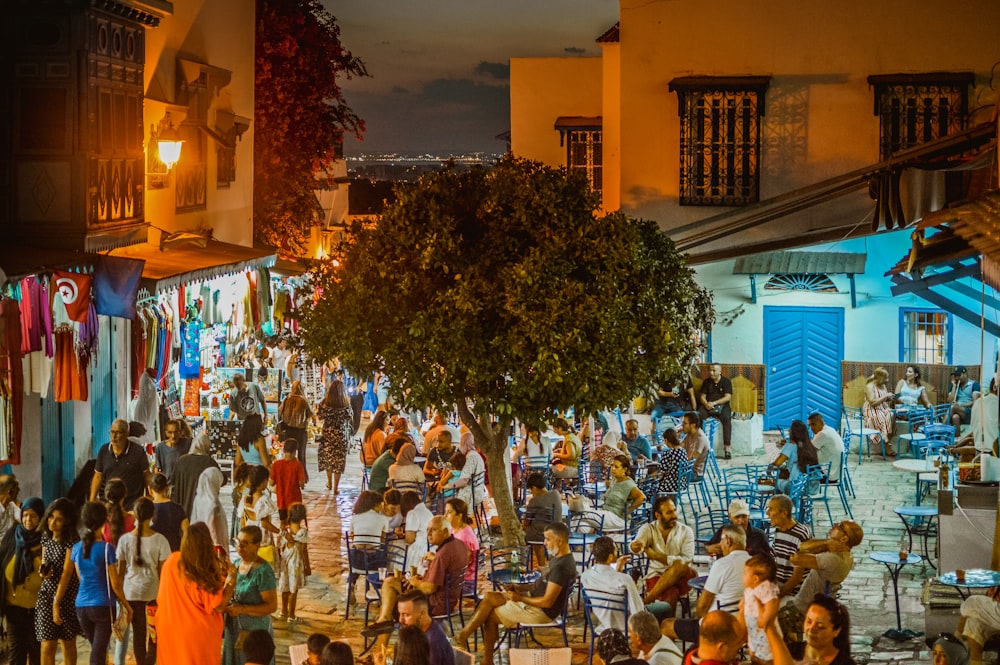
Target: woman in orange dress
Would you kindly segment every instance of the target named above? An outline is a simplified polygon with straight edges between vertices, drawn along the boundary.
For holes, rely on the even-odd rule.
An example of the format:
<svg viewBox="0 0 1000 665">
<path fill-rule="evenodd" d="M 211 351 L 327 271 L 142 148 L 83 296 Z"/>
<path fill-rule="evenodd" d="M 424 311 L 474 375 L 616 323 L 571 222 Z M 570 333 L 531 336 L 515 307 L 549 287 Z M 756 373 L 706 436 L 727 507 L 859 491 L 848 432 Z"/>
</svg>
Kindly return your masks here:
<svg viewBox="0 0 1000 665">
<path fill-rule="evenodd" d="M 235 574 L 232 564 L 216 556 L 208 527 L 201 522 L 190 525 L 183 539 L 180 551 L 171 554 L 164 563 L 161 572 L 156 614 L 157 660 L 162 663 L 185 663 L 191 665 L 217 665 L 221 660 L 223 625 L 223 611 L 233 593 Z"/>
</svg>

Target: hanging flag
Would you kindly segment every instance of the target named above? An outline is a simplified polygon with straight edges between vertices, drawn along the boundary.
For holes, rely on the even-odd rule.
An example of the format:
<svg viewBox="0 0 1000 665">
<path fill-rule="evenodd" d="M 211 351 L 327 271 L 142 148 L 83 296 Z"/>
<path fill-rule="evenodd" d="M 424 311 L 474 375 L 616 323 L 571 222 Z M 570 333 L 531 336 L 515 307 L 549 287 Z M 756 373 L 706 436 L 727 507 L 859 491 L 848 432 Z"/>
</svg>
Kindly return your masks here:
<svg viewBox="0 0 1000 665">
<path fill-rule="evenodd" d="M 54 271 L 52 281 L 52 285 L 61 297 L 69 317 L 74 321 L 82 323 L 87 323 L 92 289 L 92 278 L 85 274 L 62 271 Z"/>
<path fill-rule="evenodd" d="M 136 259 L 101 255 L 94 259 L 94 272 L 93 287 L 96 310 L 98 314 L 123 318 L 132 320 L 136 317 L 136 306 L 137 294 L 145 261 Z"/>
</svg>

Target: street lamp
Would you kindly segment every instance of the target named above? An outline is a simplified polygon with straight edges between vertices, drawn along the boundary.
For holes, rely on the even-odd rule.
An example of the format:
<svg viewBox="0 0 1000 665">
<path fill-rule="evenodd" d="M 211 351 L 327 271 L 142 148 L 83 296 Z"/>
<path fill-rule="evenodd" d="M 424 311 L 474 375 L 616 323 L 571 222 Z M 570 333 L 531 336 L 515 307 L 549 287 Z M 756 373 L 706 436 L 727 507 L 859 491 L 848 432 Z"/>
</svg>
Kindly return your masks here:
<svg viewBox="0 0 1000 665">
<path fill-rule="evenodd" d="M 169 171 L 179 160 L 182 146 L 184 142 L 178 131 L 169 120 L 169 112 L 161 123 L 161 128 L 157 134 L 157 143 L 159 159 L 164 163 Z M 162 127 L 164 121 L 168 123 L 166 127 Z"/>
</svg>

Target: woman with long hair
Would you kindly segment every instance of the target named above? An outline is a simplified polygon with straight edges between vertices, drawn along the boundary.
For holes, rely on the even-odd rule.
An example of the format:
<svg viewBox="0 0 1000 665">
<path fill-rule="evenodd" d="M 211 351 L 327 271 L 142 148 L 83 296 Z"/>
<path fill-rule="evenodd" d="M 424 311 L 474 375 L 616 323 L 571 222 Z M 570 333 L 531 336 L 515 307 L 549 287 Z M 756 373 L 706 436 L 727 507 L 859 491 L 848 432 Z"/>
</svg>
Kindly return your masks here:
<svg viewBox="0 0 1000 665">
<path fill-rule="evenodd" d="M 235 465 L 239 466 L 245 463 L 270 468 L 271 461 L 265 438 L 263 437 L 264 427 L 263 420 L 259 413 L 251 413 L 244 420 L 237 437 L 237 445 L 235 449 Z"/>
<path fill-rule="evenodd" d="M 932 408 L 931 404 L 921 379 L 921 374 L 918 368 L 913 365 L 909 365 L 905 368 L 904 377 L 899 380 L 895 388 L 896 402 L 908 407 L 916 407 L 918 404 L 928 409 Z"/>
<path fill-rule="evenodd" d="M 774 665 L 798 665 L 802 663 L 808 663 L 816 665 L 855 665 L 851 653 L 850 626 L 850 616 L 846 607 L 833 598 L 822 594 L 817 594 L 809 605 L 805 618 L 803 629 L 806 639 L 801 660 L 796 660 L 782 636 L 776 619 L 772 619 L 765 627 L 765 632 L 774 657 Z"/>
<path fill-rule="evenodd" d="M 789 427 L 788 434 L 789 440 L 785 442 L 778 456 L 771 465 L 780 469 L 788 469 L 788 478 L 779 478 L 776 485 L 777 489 L 784 493 L 788 493 L 789 489 L 794 481 L 806 473 L 808 466 L 818 464 L 818 452 L 812 442 L 806 424 L 800 420 L 794 420 Z"/>
<path fill-rule="evenodd" d="M 865 387 L 865 402 L 863 408 L 864 423 L 867 428 L 878 430 L 880 436 L 885 445 L 886 455 L 895 458 L 896 454 L 891 445 L 891 438 L 895 429 L 894 406 L 896 396 L 887 388 L 888 373 L 884 368 L 878 367 L 867 381 Z M 870 436 L 869 447 L 874 442 Z"/>
<path fill-rule="evenodd" d="M 271 614 L 277 610 L 277 582 L 272 567 L 258 555 L 262 540 L 262 532 L 257 526 L 248 526 L 241 530 L 237 538 L 237 552 L 239 556 L 235 564 L 237 570 L 232 601 L 226 608 L 222 665 L 243 665 L 243 654 L 235 645 L 241 631 L 265 630 L 273 636 Z"/>
<path fill-rule="evenodd" d="M 338 492 L 340 479 L 345 469 L 347 452 L 350 439 L 354 434 L 353 418 L 350 400 L 343 382 L 339 379 L 332 382 L 318 409 L 323 426 L 317 453 L 319 470 L 327 475 L 327 490 L 332 489 L 335 496 Z"/>
<path fill-rule="evenodd" d="M 289 395 L 279 404 L 278 413 L 283 428 L 280 432 L 282 440 L 289 438 L 295 439 L 297 443 L 297 456 L 305 469 L 307 438 L 307 428 L 310 421 L 316 418 L 305 396 L 301 381 L 296 380 L 292 382 Z M 305 479 L 308 483 L 308 471 Z"/>
<path fill-rule="evenodd" d="M 6 621 L 10 663 L 14 665 L 39 665 L 41 643 L 36 636 L 35 625 L 39 588 L 41 584 L 42 532 L 39 528 L 45 508 L 42 498 L 30 497 L 21 503 L 21 521 L 9 530 L 0 543 L 0 598 L 5 600 L 3 614 Z"/>
<path fill-rule="evenodd" d="M 122 581 L 117 564 L 115 548 L 98 537 L 105 525 L 107 517 L 107 509 L 104 504 L 97 502 L 86 502 L 81 514 L 84 538 L 73 546 L 66 559 L 53 606 L 53 621 L 58 624 L 62 623 L 61 600 L 70 587 L 70 581 L 75 573 L 79 581 L 79 589 L 76 595 L 76 615 L 85 637 L 91 645 L 90 665 L 106 665 L 107 654 L 116 612 L 116 598 L 131 621 L 131 610 L 123 590 Z"/>
<path fill-rule="evenodd" d="M 474 522 L 469 512 L 468 504 L 460 498 L 451 498 L 445 501 L 444 517 L 450 524 L 454 538 L 461 541 L 465 544 L 469 554 L 469 561 L 465 575 L 465 581 L 466 587 L 474 588 L 476 581 L 476 561 L 480 545 L 476 532 L 473 528 Z"/>
<path fill-rule="evenodd" d="M 147 650 L 146 631 L 146 606 L 156 599 L 162 565 L 172 552 L 166 538 L 152 529 L 150 524 L 154 514 L 154 503 L 147 498 L 139 497 L 132 508 L 136 519 L 135 529 L 121 536 L 116 552 L 119 571 L 124 577 L 124 592 L 132 611 L 131 630 L 133 634 L 133 655 L 137 665 L 145 663 Z M 128 632 L 115 648 L 115 665 L 125 665 L 128 640 Z"/>
<path fill-rule="evenodd" d="M 679 468 L 680 464 L 688 461 L 688 455 L 686 450 L 682 445 L 675 429 L 667 428 L 663 433 L 662 439 L 665 446 L 659 453 L 659 487 L 658 492 L 662 494 L 676 494 L 679 489 Z"/>
<path fill-rule="evenodd" d="M 370 423 L 366 428 L 363 436 L 362 453 L 362 460 L 364 465 L 370 467 L 374 462 L 376 458 L 384 452 L 385 446 L 386 430 L 388 426 L 388 412 L 379 408 L 374 415 Z"/>
<path fill-rule="evenodd" d="M 236 575 L 235 566 L 228 561 L 225 554 L 216 554 L 208 527 L 202 523 L 193 523 L 183 538 L 180 551 L 172 553 L 163 564 L 157 598 L 157 660 L 162 663 L 218 663 L 222 647 L 223 612 L 233 593 Z"/>
<path fill-rule="evenodd" d="M 37 639 L 41 642 L 41 661 L 43 665 L 55 665 L 56 646 L 60 645 L 62 649 L 62 662 L 69 665 L 75 665 L 77 658 L 76 637 L 83 634 L 74 610 L 78 586 L 76 576 L 72 574 L 62 594 L 60 610 L 63 619 L 59 624 L 53 620 L 56 592 L 72 547 L 80 539 L 77 530 L 77 512 L 73 503 L 65 497 L 57 499 L 50 504 L 41 520 L 41 535 L 42 557 L 41 568 L 42 582 L 38 594 L 35 618 L 35 631 Z"/>
<path fill-rule="evenodd" d="M 393 661 L 393 665 L 424 665 L 430 661 L 430 649 L 428 640 L 425 633 L 418 625 L 408 625 L 401 628 L 398 635 Z"/>
<path fill-rule="evenodd" d="M 121 536 L 133 529 L 136 522 L 132 514 L 126 512 L 124 505 L 127 491 L 126 485 L 119 479 L 112 479 L 107 482 L 105 489 L 105 504 L 107 511 L 107 521 L 102 532 L 102 540 L 116 547 Z"/>
<path fill-rule="evenodd" d="M 632 461 L 630 456 L 626 454 L 619 454 L 611 465 L 611 478 L 607 489 L 604 494 L 604 501 L 601 513 L 604 517 L 603 528 L 613 530 L 620 530 L 624 528 L 626 523 L 626 516 L 642 504 L 645 500 L 645 496 L 630 476 Z"/>
</svg>

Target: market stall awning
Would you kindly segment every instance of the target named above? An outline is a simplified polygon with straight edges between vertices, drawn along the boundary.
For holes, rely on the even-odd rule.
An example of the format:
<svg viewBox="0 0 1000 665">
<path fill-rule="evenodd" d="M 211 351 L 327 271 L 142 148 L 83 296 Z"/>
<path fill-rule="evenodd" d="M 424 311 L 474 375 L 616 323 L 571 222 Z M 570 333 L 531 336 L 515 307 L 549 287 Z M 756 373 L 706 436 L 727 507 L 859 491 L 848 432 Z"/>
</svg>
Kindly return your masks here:
<svg viewBox="0 0 1000 665">
<path fill-rule="evenodd" d="M 274 264 L 277 254 L 272 250 L 253 248 L 212 240 L 207 240 L 196 243 L 162 248 L 147 244 L 118 248 L 109 253 L 113 256 L 145 260 L 141 285 L 151 294 L 192 282 L 203 281 L 249 269 L 268 268 Z"/>
</svg>

